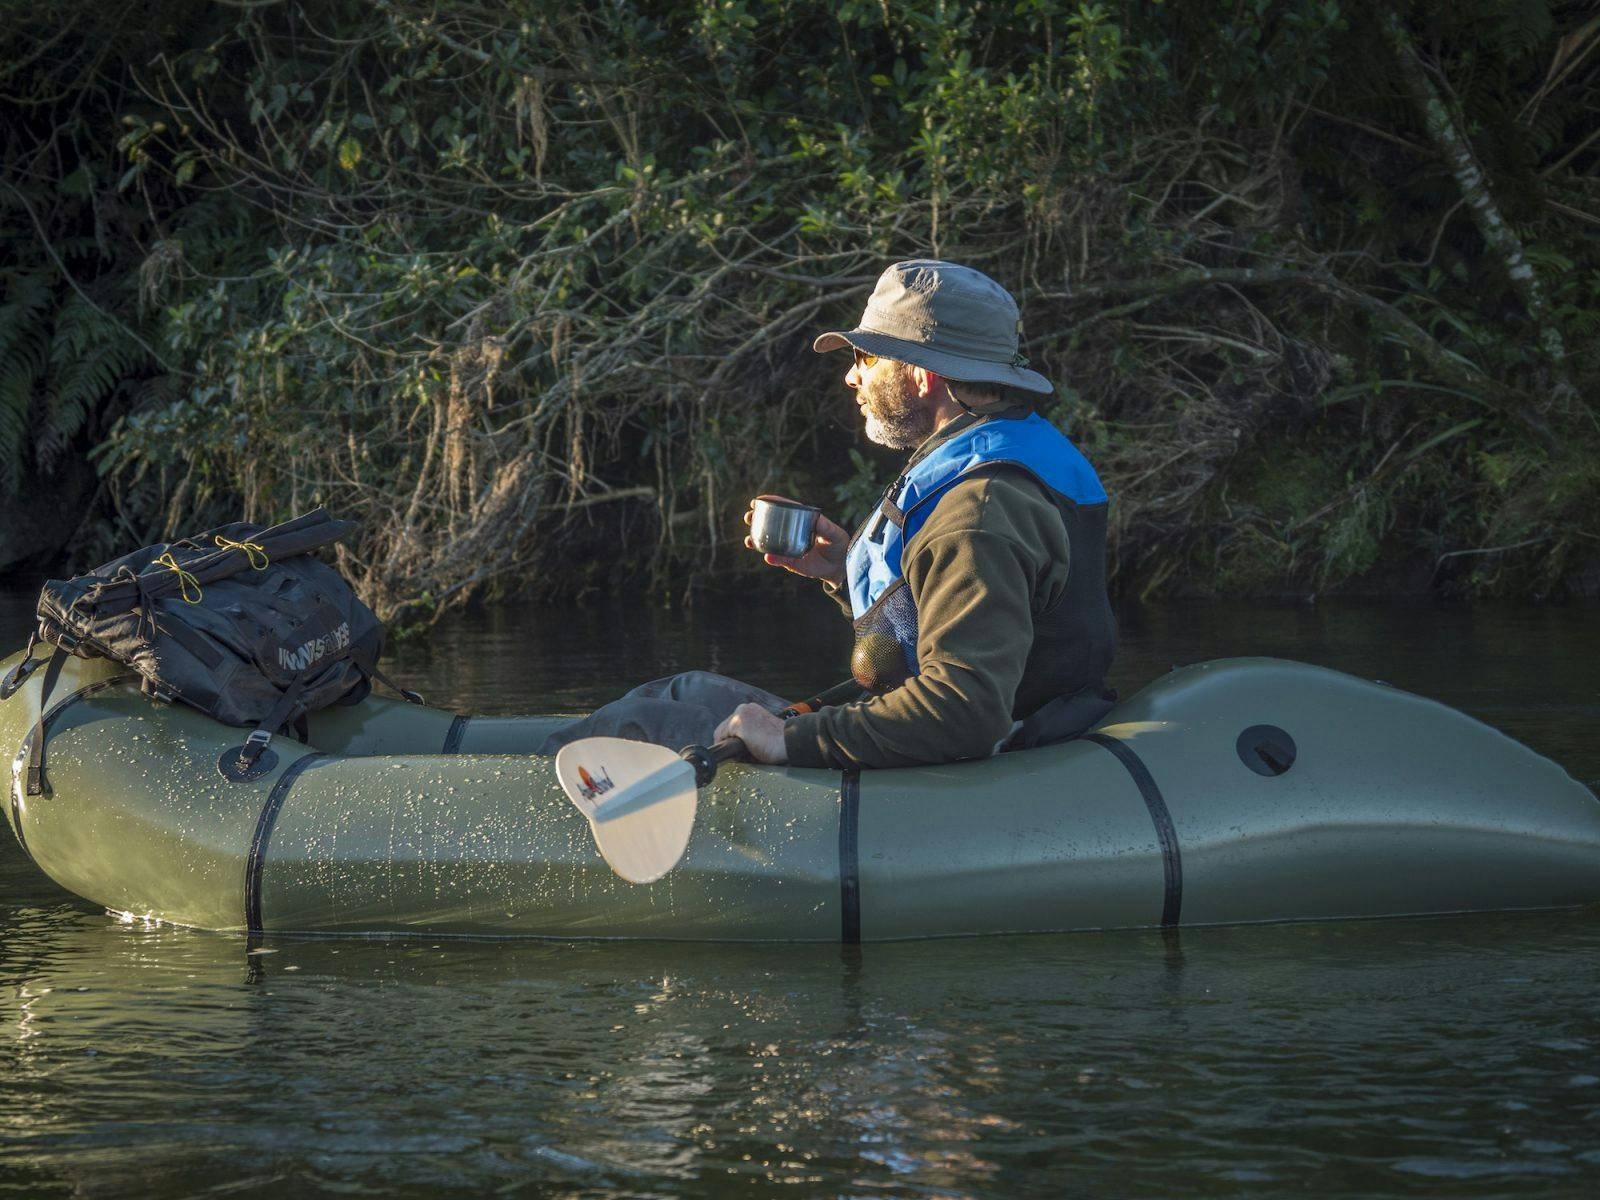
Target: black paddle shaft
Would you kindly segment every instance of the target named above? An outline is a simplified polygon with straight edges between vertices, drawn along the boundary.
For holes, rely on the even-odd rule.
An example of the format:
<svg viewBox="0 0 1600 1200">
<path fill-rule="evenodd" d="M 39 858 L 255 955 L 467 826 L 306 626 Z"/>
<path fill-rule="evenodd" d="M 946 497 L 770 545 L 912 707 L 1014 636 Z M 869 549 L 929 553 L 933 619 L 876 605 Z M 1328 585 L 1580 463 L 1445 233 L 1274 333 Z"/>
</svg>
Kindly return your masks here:
<svg viewBox="0 0 1600 1200">
<path fill-rule="evenodd" d="M 727 761 L 745 756 L 747 752 L 746 744 L 738 737 L 730 737 L 719 741 L 708 747 L 696 745 L 687 747 L 680 752 L 680 757 L 694 767 L 696 787 L 705 787 L 711 783 L 720 765 Z"/>
</svg>

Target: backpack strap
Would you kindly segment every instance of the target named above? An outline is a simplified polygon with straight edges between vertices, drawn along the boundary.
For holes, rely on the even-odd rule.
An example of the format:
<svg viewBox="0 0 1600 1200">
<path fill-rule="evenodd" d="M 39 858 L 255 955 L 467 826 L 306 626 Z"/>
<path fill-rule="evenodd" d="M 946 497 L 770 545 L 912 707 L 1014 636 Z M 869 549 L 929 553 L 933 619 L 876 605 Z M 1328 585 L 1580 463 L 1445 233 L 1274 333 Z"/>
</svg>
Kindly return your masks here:
<svg viewBox="0 0 1600 1200">
<path fill-rule="evenodd" d="M 239 749 L 237 769 L 241 776 L 247 775 L 268 747 L 275 732 L 288 721 L 310 677 L 311 667 L 298 673 L 273 707 L 247 737 Z M 327 664 L 319 663 L 315 666 L 320 669 Z"/>
<path fill-rule="evenodd" d="M 39 714 L 34 728 L 27 766 L 26 795 L 31 797 L 46 794 L 48 786 L 44 778 L 44 757 L 45 727 L 48 697 L 58 680 L 68 654 L 67 650 L 58 646 L 54 650 L 46 666 L 39 695 Z"/>
<path fill-rule="evenodd" d="M 247 737 L 240 747 L 234 769 L 241 778 L 248 777 L 257 761 L 268 748 L 276 731 L 288 722 L 312 674 L 326 668 L 329 663 L 322 661 L 299 672 L 274 706 Z M 420 704 L 426 703 L 420 693 L 399 687 L 374 665 L 370 669 L 370 674 L 411 703 Z M 303 739 L 308 731 L 307 726 L 301 729 Z"/>
<path fill-rule="evenodd" d="M 168 635 L 207 669 L 213 671 L 217 670 L 225 660 L 225 656 L 207 636 L 180 621 L 175 620 L 157 623 L 158 630 Z"/>
<path fill-rule="evenodd" d="M 420 693 L 404 688 L 397 684 L 391 679 L 374 663 L 368 669 L 369 674 L 390 689 L 398 694 L 408 702 L 415 704 L 425 704 L 424 698 Z"/>
</svg>

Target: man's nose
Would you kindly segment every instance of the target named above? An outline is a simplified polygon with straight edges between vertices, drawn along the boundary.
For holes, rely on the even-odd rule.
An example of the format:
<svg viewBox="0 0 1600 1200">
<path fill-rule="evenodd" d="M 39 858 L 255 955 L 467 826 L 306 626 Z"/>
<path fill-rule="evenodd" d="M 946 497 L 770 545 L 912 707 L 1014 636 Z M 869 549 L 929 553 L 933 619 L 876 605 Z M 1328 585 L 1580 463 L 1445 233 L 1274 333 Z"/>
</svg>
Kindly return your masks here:
<svg viewBox="0 0 1600 1200">
<path fill-rule="evenodd" d="M 857 364 L 852 363 L 845 377 L 845 382 L 848 387 L 855 389 L 859 387 L 860 381 Z"/>
</svg>

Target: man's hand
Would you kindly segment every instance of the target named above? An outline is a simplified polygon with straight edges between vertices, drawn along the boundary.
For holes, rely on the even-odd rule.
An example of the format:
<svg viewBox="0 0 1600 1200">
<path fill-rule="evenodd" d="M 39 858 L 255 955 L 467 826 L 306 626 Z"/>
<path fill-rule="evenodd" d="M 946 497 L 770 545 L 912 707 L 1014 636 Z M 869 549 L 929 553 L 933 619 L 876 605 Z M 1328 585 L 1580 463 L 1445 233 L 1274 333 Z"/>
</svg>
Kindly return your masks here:
<svg viewBox="0 0 1600 1200">
<path fill-rule="evenodd" d="M 763 556 L 765 562 L 803 576 L 828 582 L 840 587 L 844 581 L 845 558 L 849 535 L 848 531 L 820 513 L 815 525 L 815 535 L 811 549 L 801 556 L 791 557 L 769 554 Z M 743 521 L 747 527 L 752 524 L 753 510 L 746 510 Z M 752 539 L 747 536 L 743 542 L 747 549 L 755 549 Z"/>
<path fill-rule="evenodd" d="M 784 721 L 755 703 L 743 703 L 715 731 L 714 741 L 732 736 L 740 738 L 745 744 L 752 759 L 757 762 L 781 766 L 788 761 L 784 739 Z"/>
</svg>

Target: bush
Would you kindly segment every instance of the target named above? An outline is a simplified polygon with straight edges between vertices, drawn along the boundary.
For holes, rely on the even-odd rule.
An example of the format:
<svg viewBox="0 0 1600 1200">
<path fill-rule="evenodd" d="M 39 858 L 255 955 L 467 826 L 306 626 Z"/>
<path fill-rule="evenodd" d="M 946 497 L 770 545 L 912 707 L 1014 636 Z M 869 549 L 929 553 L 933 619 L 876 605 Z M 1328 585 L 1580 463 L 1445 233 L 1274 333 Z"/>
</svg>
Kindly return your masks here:
<svg viewBox="0 0 1600 1200">
<path fill-rule="evenodd" d="M 1062 385 L 1049 411 L 1088 446 L 1115 499 L 1117 585 L 1130 591 L 1334 587 L 1390 558 L 1436 556 L 1440 585 L 1544 593 L 1580 570 L 1595 548 L 1593 360 L 1578 352 L 1600 319 L 1600 265 L 1583 225 L 1593 221 L 1595 30 L 1565 5 L 1489 3 L 1387 20 L 1323 0 L 1237 8 L 963 0 L 798 5 L 778 0 L 586 6 L 528 1 L 499 9 L 415 4 L 159 5 L 163 20 L 74 0 L 42 18 L 13 3 L 33 105 L 0 199 L 42 213 L 0 315 L 0 448 L 12 462 L 91 445 L 106 481 L 107 528 L 145 536 L 244 514 L 265 520 L 322 502 L 365 522 L 344 563 L 380 611 L 424 620 L 488 586 L 581 590 L 624 574 L 695 587 L 749 567 L 736 548 L 747 495 L 792 491 L 860 507 L 894 465 L 858 444 L 834 363 L 808 353 L 816 329 L 851 325 L 880 268 L 893 259 L 934 254 L 982 266 L 1020 296 L 1033 365 Z M 70 386 L 42 373 L 59 354 L 86 270 L 108 328 Z M 117 119 L 115 147 L 55 118 L 87 97 Z"/>
</svg>

